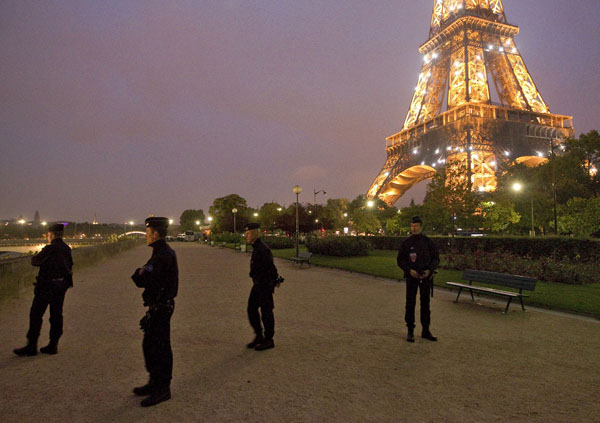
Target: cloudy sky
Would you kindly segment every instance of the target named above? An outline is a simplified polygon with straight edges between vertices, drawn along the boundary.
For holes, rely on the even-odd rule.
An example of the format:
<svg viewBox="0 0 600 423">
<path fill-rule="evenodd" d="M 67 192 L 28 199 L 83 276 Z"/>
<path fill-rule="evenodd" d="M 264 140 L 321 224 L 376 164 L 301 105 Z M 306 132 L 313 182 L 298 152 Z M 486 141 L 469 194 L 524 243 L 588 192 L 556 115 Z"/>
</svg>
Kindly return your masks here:
<svg viewBox="0 0 600 423">
<path fill-rule="evenodd" d="M 302 185 L 301 201 L 313 201 L 313 190 L 327 190 L 317 201 L 364 194 L 385 161 L 385 137 L 401 130 L 423 60 L 417 49 L 427 39 L 432 6 L 431 0 L 44 0 L 1 0 L 0 11 L 0 218 L 23 216 L 31 220 L 37 208 L 43 219 L 91 220 L 96 212 L 101 222 L 140 221 L 150 213 L 177 218 L 185 208 L 207 208 L 215 198 L 237 192 L 253 207 L 272 200 L 286 205 L 294 202 L 293 185 Z M 515 40 L 551 112 L 575 115 L 576 134 L 599 128 L 598 112 L 600 53 L 599 0 L 504 0 L 508 21 L 522 28 Z M 397 205 L 422 197 L 423 187 L 410 191 Z"/>
</svg>

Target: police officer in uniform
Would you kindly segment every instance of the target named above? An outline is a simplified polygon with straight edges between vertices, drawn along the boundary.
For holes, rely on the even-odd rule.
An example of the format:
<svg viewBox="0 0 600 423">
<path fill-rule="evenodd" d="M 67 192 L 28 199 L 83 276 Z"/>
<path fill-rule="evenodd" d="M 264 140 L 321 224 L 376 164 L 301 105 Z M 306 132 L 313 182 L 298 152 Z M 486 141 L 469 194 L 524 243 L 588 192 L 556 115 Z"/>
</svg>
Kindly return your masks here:
<svg viewBox="0 0 600 423">
<path fill-rule="evenodd" d="M 53 224 L 48 228 L 47 238 L 49 242 L 40 252 L 32 257 L 31 264 L 40 268 L 35 284 L 34 297 L 30 311 L 30 319 L 29 330 L 27 334 L 28 343 L 25 347 L 13 350 L 17 356 L 33 356 L 37 354 L 37 343 L 41 329 L 43 316 L 49 305 L 50 309 L 50 341 L 47 346 L 40 348 L 40 352 L 53 355 L 58 353 L 57 345 L 63 332 L 63 319 L 62 312 L 65 295 L 68 288 L 72 286 L 72 270 L 73 262 L 70 248 L 62 239 L 64 228 L 64 224 Z"/>
<path fill-rule="evenodd" d="M 253 247 L 250 268 L 250 276 L 253 280 L 253 284 L 248 301 L 247 311 L 250 324 L 254 330 L 255 334 L 254 340 L 247 345 L 247 348 L 261 351 L 274 348 L 273 335 L 274 337 L 274 316 L 273 312 L 274 304 L 273 296 L 274 288 L 279 285 L 278 278 L 278 272 L 274 264 L 272 254 L 268 246 L 261 241 L 259 229 L 261 224 L 255 223 L 249 223 L 246 227 L 246 240 Z M 264 326 L 264 336 L 261 324 L 261 319 Z"/>
<path fill-rule="evenodd" d="M 417 290 L 420 290 L 420 314 L 422 329 L 422 338 L 432 341 L 438 340 L 430 331 L 430 294 L 432 287 L 432 274 L 439 264 L 439 255 L 436 246 L 428 237 L 421 233 L 423 224 L 419 216 L 412 217 L 411 230 L 412 235 L 403 242 L 399 250 L 397 258 L 397 264 L 403 270 L 406 281 L 406 300 L 405 321 L 408 329 L 407 342 L 414 342 L 415 310 Z"/>
<path fill-rule="evenodd" d="M 145 289 L 142 295 L 144 304 L 149 309 L 140 322 L 141 329 L 144 331 L 143 350 L 146 368 L 150 375 L 149 381 L 146 385 L 134 388 L 133 392 L 140 396 L 148 396 L 140 402 L 142 407 L 152 406 L 171 398 L 170 385 L 172 374 L 173 358 L 170 340 L 170 322 L 174 309 L 174 302 L 178 289 L 178 267 L 176 254 L 165 241 L 169 222 L 167 218 L 161 217 L 150 217 L 145 220 L 146 230 L 146 242 L 152 249 L 152 256 L 144 266 L 135 270 L 132 279 L 138 287 Z"/>
</svg>

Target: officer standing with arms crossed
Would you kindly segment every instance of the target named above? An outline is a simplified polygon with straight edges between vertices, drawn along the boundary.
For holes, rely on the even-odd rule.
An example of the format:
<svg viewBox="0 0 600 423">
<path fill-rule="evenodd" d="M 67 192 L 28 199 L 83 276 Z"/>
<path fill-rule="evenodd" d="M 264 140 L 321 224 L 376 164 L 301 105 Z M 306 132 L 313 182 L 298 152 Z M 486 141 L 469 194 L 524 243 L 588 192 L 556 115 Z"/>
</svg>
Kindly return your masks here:
<svg viewBox="0 0 600 423">
<path fill-rule="evenodd" d="M 17 356 L 32 356 L 37 355 L 37 343 L 40 333 L 44 315 L 47 308 L 50 307 L 50 341 L 48 345 L 41 348 L 40 352 L 53 355 L 58 353 L 57 345 L 63 332 L 63 318 L 62 313 L 65 295 L 68 288 L 73 286 L 72 273 L 73 262 L 70 247 L 62 239 L 64 228 L 64 224 L 52 224 L 48 230 L 47 237 L 49 244 L 43 248 L 40 252 L 32 257 L 31 264 L 40 268 L 35 284 L 34 297 L 30 311 L 30 319 L 29 330 L 27 334 L 28 343 L 25 347 L 13 350 Z"/>
<path fill-rule="evenodd" d="M 422 327 L 422 338 L 432 341 L 437 341 L 436 337 L 432 335 L 429 329 L 430 323 L 430 294 L 433 281 L 431 276 L 439 264 L 439 253 L 434 243 L 426 236 L 421 233 L 423 223 L 420 217 L 414 216 L 411 223 L 411 231 L 412 235 L 403 242 L 397 255 L 397 264 L 403 270 L 406 281 L 406 300 L 405 321 L 408 329 L 407 342 L 414 342 L 415 310 L 417 290 L 420 290 L 420 315 Z"/>
<path fill-rule="evenodd" d="M 174 309 L 174 302 L 178 289 L 178 267 L 176 254 L 165 241 L 169 222 L 167 218 L 161 217 L 150 217 L 145 220 L 146 230 L 146 242 L 153 250 L 151 257 L 145 265 L 134 272 L 132 279 L 138 287 L 145 289 L 142 295 L 145 304 L 149 309 L 140 322 L 140 327 L 144 331 L 143 350 L 146 368 L 150 375 L 149 381 L 146 385 L 134 388 L 134 395 L 149 396 L 140 402 L 142 407 L 152 406 L 171 398 L 170 385 L 172 377 L 173 358 L 170 340 L 170 322 Z"/>
<path fill-rule="evenodd" d="M 248 301 L 247 311 L 250 324 L 254 330 L 255 334 L 255 339 L 247 345 L 247 348 L 261 351 L 274 348 L 274 316 L 273 312 L 274 304 L 273 296 L 274 288 L 279 285 L 280 281 L 277 270 L 274 264 L 272 254 L 268 246 L 262 242 L 259 231 L 260 223 L 250 223 L 246 225 L 246 241 L 253 246 L 250 268 L 250 276 L 253 280 L 253 284 Z M 261 317 L 264 328 L 264 337 L 261 325 Z"/>
</svg>

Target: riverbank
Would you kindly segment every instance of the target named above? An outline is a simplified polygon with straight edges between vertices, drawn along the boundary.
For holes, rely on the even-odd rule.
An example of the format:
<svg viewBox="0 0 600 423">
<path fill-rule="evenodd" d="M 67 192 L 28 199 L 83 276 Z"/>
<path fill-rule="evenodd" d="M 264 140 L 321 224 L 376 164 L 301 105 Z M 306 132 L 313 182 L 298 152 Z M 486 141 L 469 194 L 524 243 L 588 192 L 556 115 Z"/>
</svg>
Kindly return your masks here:
<svg viewBox="0 0 600 423">
<path fill-rule="evenodd" d="M 31 266 L 31 256 L 25 255 L 20 257 L 9 259 L 0 260 L 0 301 L 7 297 L 18 295 L 19 291 L 24 287 L 33 284 L 38 268 Z M 73 248 L 72 252 L 74 264 L 75 282 L 77 282 L 76 272 L 80 269 L 135 247 L 144 243 L 144 239 L 130 239 L 122 241 Z"/>
</svg>

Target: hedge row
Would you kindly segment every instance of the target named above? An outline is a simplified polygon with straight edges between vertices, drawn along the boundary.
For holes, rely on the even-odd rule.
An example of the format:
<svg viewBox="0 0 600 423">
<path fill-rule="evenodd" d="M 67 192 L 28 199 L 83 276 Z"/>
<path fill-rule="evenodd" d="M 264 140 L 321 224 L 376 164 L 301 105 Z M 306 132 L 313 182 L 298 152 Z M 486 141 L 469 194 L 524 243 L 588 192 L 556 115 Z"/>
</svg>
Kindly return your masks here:
<svg viewBox="0 0 600 423">
<path fill-rule="evenodd" d="M 221 242 L 230 243 L 240 243 L 245 242 L 245 240 L 244 236 L 236 233 L 222 233 L 220 234 L 216 234 L 212 235 L 212 240 L 217 243 L 223 243 Z"/>
<path fill-rule="evenodd" d="M 330 237 L 316 238 L 307 238 L 305 244 L 310 252 L 317 254 L 332 256 L 366 256 L 371 249 L 371 245 L 367 239 L 359 237 Z"/>
<path fill-rule="evenodd" d="M 295 245 L 293 238 L 283 237 L 268 236 L 263 238 L 263 242 L 267 245 L 272 249 L 282 249 L 293 248 Z"/>
<path fill-rule="evenodd" d="M 508 253 L 516 256 L 530 258 L 535 260 L 549 258 L 560 261 L 566 260 L 580 262 L 600 262 L 600 241 L 584 239 L 556 237 L 440 237 L 432 236 L 431 238 L 437 245 L 441 253 L 473 253 L 478 251 L 490 253 Z M 406 237 L 357 237 L 367 241 L 374 249 L 391 250 L 397 250 Z"/>
<path fill-rule="evenodd" d="M 471 253 L 450 253 L 441 255 L 441 267 L 447 269 L 461 270 L 470 269 L 484 270 L 533 277 L 541 281 L 554 282 L 566 284 L 585 284 L 598 282 L 597 263 L 585 262 L 558 261 L 551 258 L 528 259 L 505 252 L 495 253 L 476 251 Z"/>
</svg>

